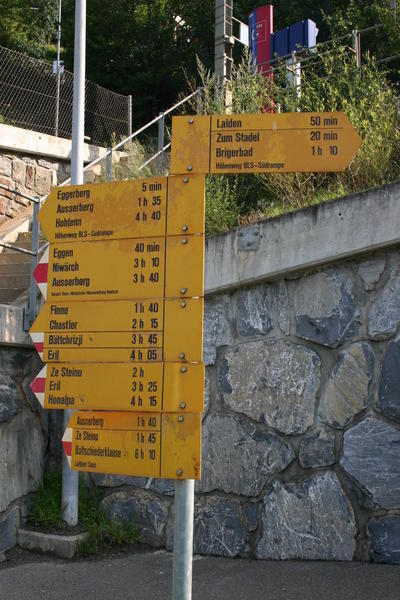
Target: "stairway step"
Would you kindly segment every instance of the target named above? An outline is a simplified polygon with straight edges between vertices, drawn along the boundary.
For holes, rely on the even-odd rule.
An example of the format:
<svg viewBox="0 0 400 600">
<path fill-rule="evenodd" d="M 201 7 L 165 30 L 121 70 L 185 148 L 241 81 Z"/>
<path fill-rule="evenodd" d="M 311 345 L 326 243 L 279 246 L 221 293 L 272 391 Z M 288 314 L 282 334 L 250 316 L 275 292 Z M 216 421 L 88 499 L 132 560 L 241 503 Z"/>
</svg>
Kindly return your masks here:
<svg viewBox="0 0 400 600">
<path fill-rule="evenodd" d="M 2 275 L 0 278 L 0 290 L 7 289 L 17 288 L 23 290 L 29 287 L 30 281 L 30 277 L 27 275 Z"/>
<path fill-rule="evenodd" d="M 0 260 L 0 277 L 10 275 L 23 275 L 30 274 L 30 260 L 25 262 L 3 263 Z"/>
<path fill-rule="evenodd" d="M 7 264 L 26 263 L 30 264 L 31 259 L 31 255 L 15 251 L 6 250 L 8 251 L 0 252 L 0 264 Z"/>
<path fill-rule="evenodd" d="M 30 232 L 22 232 L 18 233 L 17 240 L 18 241 L 31 241 L 32 239 L 32 232 L 28 231 Z"/>
<path fill-rule="evenodd" d="M 32 246 L 32 244 L 31 240 L 17 240 L 13 242 L 6 242 L 9 243 L 11 245 L 21 248 L 31 250 Z M 6 248 L 3 250 L 6 252 L 11 251 Z"/>
<path fill-rule="evenodd" d="M 8 304 L 13 302 L 19 296 L 24 292 L 26 288 L 22 289 L 12 288 L 8 288 L 10 289 L 0 289 L 0 304 Z"/>
</svg>

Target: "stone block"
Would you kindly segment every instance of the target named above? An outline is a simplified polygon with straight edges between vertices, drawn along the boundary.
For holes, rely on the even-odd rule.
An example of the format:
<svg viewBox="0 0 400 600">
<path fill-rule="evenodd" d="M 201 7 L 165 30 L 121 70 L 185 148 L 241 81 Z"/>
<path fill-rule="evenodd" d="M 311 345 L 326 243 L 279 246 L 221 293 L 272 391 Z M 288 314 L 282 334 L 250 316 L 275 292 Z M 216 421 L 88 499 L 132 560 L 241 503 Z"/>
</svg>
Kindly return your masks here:
<svg viewBox="0 0 400 600">
<path fill-rule="evenodd" d="M 262 428 L 251 423 L 242 417 L 216 414 L 209 414 L 203 425 L 202 478 L 196 488 L 201 492 L 208 492 L 214 490 L 221 490 L 227 493 L 232 493 L 245 496 L 257 496 L 270 478 L 287 467 L 295 458 L 294 452 L 290 445 L 275 434 L 268 433 Z"/>
<path fill-rule="evenodd" d="M 344 433 L 343 452 L 340 462 L 345 471 L 359 484 L 375 506 L 388 509 L 400 507 L 400 429 L 374 418 L 370 417 Z"/>
<path fill-rule="evenodd" d="M 382 518 L 370 519 L 368 526 L 370 541 L 370 558 L 377 563 L 396 564 L 400 565 L 400 515 L 388 516 Z"/>
<path fill-rule="evenodd" d="M 5 346 L 0 346 L 0 364 L 1 372 L 12 377 L 14 381 L 21 381 L 25 375 L 32 373 L 33 377 L 40 371 L 42 364 L 38 355 L 33 349 L 17 348 L 12 348 Z M 0 315 L 10 320 L 14 317 L 6 312 L 3 316 L 0 311 Z M 21 321 L 16 319 L 16 326 L 21 325 Z M 19 317 L 22 311 L 18 308 L 17 315 Z M 13 343 L 23 343 L 23 341 L 17 340 Z M 12 343 L 11 339 L 6 341 Z"/>
<path fill-rule="evenodd" d="M 382 340 L 387 339 L 394 335 L 400 323 L 400 265 L 393 272 L 389 280 L 385 286 L 377 296 L 371 308 L 369 315 L 368 330 L 369 337 L 374 340 Z"/>
<path fill-rule="evenodd" d="M 237 293 L 237 331 L 240 336 L 246 337 L 265 334 L 272 330 L 271 303 L 270 293 L 271 289 L 270 286 L 258 286 L 260 287 L 242 290 Z"/>
<path fill-rule="evenodd" d="M 37 166 L 35 172 L 35 189 L 36 193 L 40 195 L 44 195 L 50 192 L 51 184 L 52 179 L 51 170 L 44 168 L 40 166 Z"/>
<path fill-rule="evenodd" d="M 18 402 L 19 392 L 15 384 L 10 377 L 5 376 L 4 374 L 0 374 L 0 424 L 9 422 L 15 416 L 18 411 Z"/>
<path fill-rule="evenodd" d="M 71 534 L 53 534 L 20 528 L 18 531 L 17 540 L 19 546 L 25 549 L 32 551 L 44 553 L 49 553 L 55 556 L 66 559 L 71 559 L 76 555 L 79 544 L 83 542 L 87 537 L 87 533 Z"/>
<path fill-rule="evenodd" d="M 286 434 L 303 434 L 313 422 L 315 401 L 320 379 L 320 359 L 315 352 L 303 346 L 297 345 L 284 340 L 261 340 L 242 344 L 227 351 L 219 367 L 219 384 L 223 397 L 224 404 L 231 409 L 246 415 Z"/>
<path fill-rule="evenodd" d="M 296 323 L 296 336 L 330 347 L 336 347 L 346 341 L 352 339 L 358 330 L 355 320 L 357 316 L 352 290 L 351 280 L 344 274 L 333 272 L 320 272 L 300 279 L 295 287 L 294 298 L 294 303 Z"/>
<path fill-rule="evenodd" d="M 364 262 L 360 264 L 358 270 L 358 274 L 362 282 L 363 288 L 367 291 L 371 291 L 375 289 L 376 285 L 379 281 L 382 274 L 384 270 L 386 263 L 384 259 L 372 259 Z"/>
<path fill-rule="evenodd" d="M 21 184 L 25 184 L 26 174 L 26 163 L 23 161 L 19 159 L 15 158 L 12 162 L 12 177 L 14 181 Z"/>
<path fill-rule="evenodd" d="M 5 186 L 10 190 L 14 190 L 15 188 L 15 183 L 6 177 L 4 177 L 0 176 L 0 184 L 4 185 Z M 13 200 L 14 196 L 13 192 L 2 189 L 0 189 L 0 195 L 5 198 L 12 200 Z"/>
<path fill-rule="evenodd" d="M 36 490 L 38 486 L 42 481 L 43 471 L 44 440 L 39 422 L 35 415 L 29 410 L 23 409 L 8 423 L 0 424 L 0 483 L 0 512 L 5 510 L 13 501 Z"/>
<path fill-rule="evenodd" d="M 243 511 L 244 515 L 249 531 L 255 531 L 258 525 L 259 517 L 260 507 L 259 503 L 248 502 L 243 505 Z"/>
<path fill-rule="evenodd" d="M 232 300 L 226 296 L 215 296 L 210 298 L 206 298 L 204 310 L 204 329 L 203 352 L 203 359 L 206 366 L 215 364 L 217 349 L 222 346 L 230 345 L 233 343 L 232 324 Z"/>
<path fill-rule="evenodd" d="M 333 432 L 319 428 L 317 430 L 307 433 L 300 446 L 299 453 L 299 459 L 300 463 L 303 468 L 316 468 L 333 465 L 336 461 L 335 456 L 335 436 Z"/>
<path fill-rule="evenodd" d="M 290 484 L 284 485 L 277 480 L 263 499 L 262 520 L 263 531 L 256 548 L 256 558 L 279 560 L 338 560 L 351 561 L 356 547 L 355 537 L 357 532 L 352 508 L 342 489 L 336 474 L 331 472 L 320 475 L 316 475 L 300 484 Z"/>
<path fill-rule="evenodd" d="M 34 189 L 35 177 L 35 166 L 31 164 L 28 164 L 26 170 L 26 174 L 25 185 L 28 189 L 32 190 Z"/>
<path fill-rule="evenodd" d="M 12 160 L 4 156 L 0 156 L 0 175 L 3 175 L 7 177 L 11 177 L 12 175 Z"/>
<path fill-rule="evenodd" d="M 385 355 L 380 376 L 378 394 L 377 409 L 390 418 L 400 420 L 400 342 L 391 342 L 388 347 Z"/>
<path fill-rule="evenodd" d="M 286 282 L 282 280 L 273 285 L 273 294 L 275 305 L 276 312 L 278 317 L 278 324 L 281 331 L 286 335 L 290 335 L 290 305 L 287 288 Z"/>
<path fill-rule="evenodd" d="M 211 394 L 211 384 L 209 371 L 210 367 L 209 367 L 205 369 L 205 376 L 204 397 L 204 404 L 203 419 L 204 419 L 208 412 L 212 401 Z"/>
<path fill-rule="evenodd" d="M 373 365 L 374 359 L 371 347 L 366 343 L 361 342 L 353 344 L 341 352 L 324 389 L 319 408 L 319 415 L 322 421 L 335 428 L 342 428 L 349 424 L 356 415 L 366 408 L 368 401 L 368 387 L 373 375 Z"/>
<path fill-rule="evenodd" d="M 102 501 L 101 506 L 111 519 L 122 519 L 130 523 L 138 528 L 140 542 L 148 544 L 154 547 L 166 546 L 166 525 L 168 520 L 169 502 L 156 497 L 150 493 L 139 490 L 134 491 L 119 491 L 111 494 Z"/>
<path fill-rule="evenodd" d="M 47 161 L 43 159 L 38 159 L 37 164 L 41 167 L 45 168 L 46 169 L 53 169 L 53 164 L 48 161 Z"/>
<path fill-rule="evenodd" d="M 236 501 L 229 499 L 222 498 L 206 497 L 199 500 L 195 505 L 194 526 L 194 553 L 199 554 L 231 557 L 240 556 L 245 556 L 247 548 L 246 543 L 246 530 L 241 520 L 240 509 L 240 504 Z"/>
<path fill-rule="evenodd" d="M 14 198 L 14 202 L 19 205 L 24 206 L 28 206 L 30 205 L 30 201 L 26 198 L 17 194 L 15 194 Z M 32 191 L 31 193 L 30 190 L 26 189 L 25 185 L 17 184 L 16 183 L 15 189 L 21 193 L 30 196 L 32 195 Z"/>
<path fill-rule="evenodd" d="M 99 473 L 92 473 L 91 476 L 94 485 L 101 487 L 109 487 L 111 488 L 116 487 L 129 486 L 142 488 L 146 488 L 148 480 L 148 478 L 140 477 L 135 477 L 118 475 L 114 475 Z"/>
<path fill-rule="evenodd" d="M 15 507 L 4 517 L 0 521 L 0 553 L 8 550 L 15 546 L 17 542 L 17 529 L 19 525 L 20 517 L 20 512 L 18 507 Z"/>
</svg>

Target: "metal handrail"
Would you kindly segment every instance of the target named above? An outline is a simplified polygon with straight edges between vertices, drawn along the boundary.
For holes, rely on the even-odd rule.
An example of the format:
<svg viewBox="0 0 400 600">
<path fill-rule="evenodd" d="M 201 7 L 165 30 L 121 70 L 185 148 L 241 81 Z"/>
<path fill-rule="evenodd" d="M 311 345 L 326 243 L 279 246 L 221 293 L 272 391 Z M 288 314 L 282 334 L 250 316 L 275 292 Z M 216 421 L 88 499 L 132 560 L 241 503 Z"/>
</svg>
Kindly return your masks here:
<svg viewBox="0 0 400 600">
<path fill-rule="evenodd" d="M 138 170 L 140 171 L 141 170 L 145 167 L 151 162 L 159 156 L 163 154 L 171 145 L 171 142 L 170 142 L 164 146 L 163 147 L 163 148 L 156 153 L 150 158 L 142 165 L 140 166 Z"/>
<path fill-rule="evenodd" d="M 189 95 L 175 104 L 174 106 L 168 109 L 152 120 L 145 125 L 138 129 L 129 136 L 111 148 L 106 150 L 104 154 L 85 166 L 83 170 L 86 171 L 105 159 L 114 152 L 130 141 L 148 128 L 156 123 L 161 119 L 175 110 L 180 106 L 188 101 L 195 96 L 199 94 L 199 88 Z M 71 181 L 70 176 L 59 185 L 61 186 L 65 185 Z M 46 195 L 43 200 L 47 198 Z"/>
</svg>

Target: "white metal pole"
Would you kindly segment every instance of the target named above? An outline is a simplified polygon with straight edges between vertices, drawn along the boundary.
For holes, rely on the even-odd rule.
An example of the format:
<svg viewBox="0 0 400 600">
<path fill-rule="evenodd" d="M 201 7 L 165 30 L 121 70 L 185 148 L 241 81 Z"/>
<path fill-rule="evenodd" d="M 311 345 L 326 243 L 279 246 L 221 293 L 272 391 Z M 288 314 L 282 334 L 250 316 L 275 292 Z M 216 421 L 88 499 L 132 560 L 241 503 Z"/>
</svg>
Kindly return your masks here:
<svg viewBox="0 0 400 600">
<path fill-rule="evenodd" d="M 57 43 L 57 71 L 56 94 L 56 103 L 55 126 L 55 136 L 58 137 L 59 123 L 59 118 L 60 96 L 60 83 L 61 77 L 60 62 L 61 40 L 61 27 L 62 5 L 62 0 L 59 0 L 58 20 Z"/>
<path fill-rule="evenodd" d="M 194 480 L 175 480 L 175 502 L 174 525 L 174 546 L 173 569 L 172 600 L 191 600 L 192 596 L 192 573 L 193 551 L 193 531 L 194 509 Z"/>
<path fill-rule="evenodd" d="M 85 90 L 85 57 L 86 35 L 86 0 L 75 0 L 75 31 L 74 64 L 73 105 L 72 136 L 71 171 L 71 184 L 74 185 L 83 183 L 84 124 Z M 63 460 L 62 485 L 62 512 L 63 520 L 70 526 L 75 526 L 78 521 L 78 483 L 79 473 L 70 469 L 65 454 Z M 66 428 L 72 414 L 72 410 L 64 410 L 64 428 Z"/>
</svg>

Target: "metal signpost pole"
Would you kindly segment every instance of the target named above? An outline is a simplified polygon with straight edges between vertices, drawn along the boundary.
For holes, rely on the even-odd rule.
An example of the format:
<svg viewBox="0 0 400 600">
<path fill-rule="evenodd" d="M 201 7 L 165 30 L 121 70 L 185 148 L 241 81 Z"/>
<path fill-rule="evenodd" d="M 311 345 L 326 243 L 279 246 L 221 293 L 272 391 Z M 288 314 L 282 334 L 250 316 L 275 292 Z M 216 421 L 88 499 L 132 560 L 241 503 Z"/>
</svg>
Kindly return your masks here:
<svg viewBox="0 0 400 600">
<path fill-rule="evenodd" d="M 164 113 L 159 113 L 158 132 L 158 149 L 157 166 L 158 174 L 161 175 L 163 174 L 163 160 L 164 156 L 163 152 L 164 144 L 164 138 L 165 118 Z"/>
<path fill-rule="evenodd" d="M 191 600 L 192 596 L 192 572 L 193 550 L 193 529 L 194 507 L 194 480 L 175 480 L 175 506 L 174 529 L 174 546 L 172 600 Z"/>
<path fill-rule="evenodd" d="M 85 55 L 86 33 L 86 0 L 75 0 L 75 31 L 74 64 L 73 107 L 72 140 L 71 173 L 71 184 L 83 184 L 84 125 L 85 89 Z M 75 526 L 78 521 L 78 483 L 79 473 L 70 469 L 66 456 L 64 454 L 63 461 L 62 484 L 62 512 L 63 520 L 70 526 Z M 64 427 L 66 428 L 72 415 L 72 410 L 64 410 Z"/>
<path fill-rule="evenodd" d="M 223 103 L 227 108 L 227 112 L 231 112 L 231 105 L 232 99 L 230 93 L 226 93 L 225 87 L 227 81 L 231 80 L 232 58 L 232 51 L 234 40 L 232 33 L 233 0 L 215 0 L 215 74 L 219 84 L 219 88 L 218 92 L 221 96 Z"/>
<path fill-rule="evenodd" d="M 58 26 L 57 39 L 57 72 L 56 95 L 56 101 L 55 124 L 55 136 L 58 137 L 59 123 L 59 116 L 60 94 L 60 84 L 61 74 L 60 61 L 61 39 L 61 20 L 62 0 L 59 0 Z"/>
</svg>

